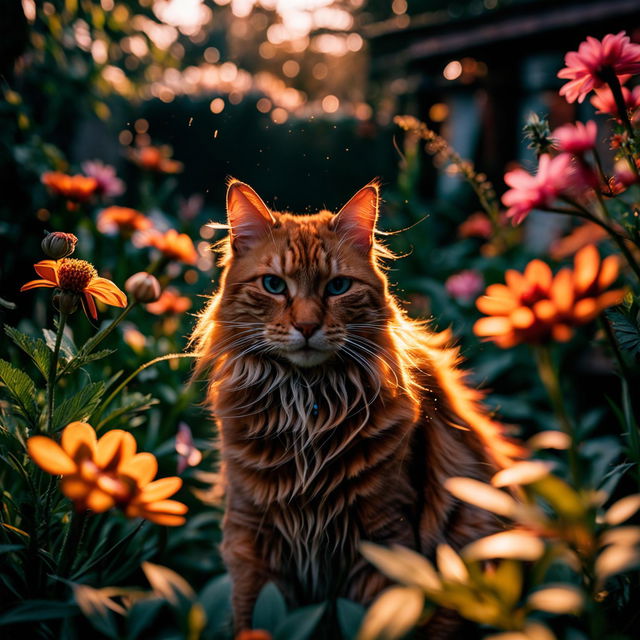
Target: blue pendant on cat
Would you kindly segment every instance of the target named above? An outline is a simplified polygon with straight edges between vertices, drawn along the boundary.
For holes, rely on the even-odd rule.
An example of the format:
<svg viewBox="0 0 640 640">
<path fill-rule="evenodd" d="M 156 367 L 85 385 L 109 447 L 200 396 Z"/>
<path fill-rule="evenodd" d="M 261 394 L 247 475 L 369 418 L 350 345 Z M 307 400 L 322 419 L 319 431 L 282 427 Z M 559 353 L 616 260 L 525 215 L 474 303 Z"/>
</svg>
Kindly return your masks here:
<svg viewBox="0 0 640 640">
<path fill-rule="evenodd" d="M 314 403 L 312 407 L 312 414 L 314 417 L 318 415 L 319 410 L 318 405 L 317 403 Z"/>
</svg>

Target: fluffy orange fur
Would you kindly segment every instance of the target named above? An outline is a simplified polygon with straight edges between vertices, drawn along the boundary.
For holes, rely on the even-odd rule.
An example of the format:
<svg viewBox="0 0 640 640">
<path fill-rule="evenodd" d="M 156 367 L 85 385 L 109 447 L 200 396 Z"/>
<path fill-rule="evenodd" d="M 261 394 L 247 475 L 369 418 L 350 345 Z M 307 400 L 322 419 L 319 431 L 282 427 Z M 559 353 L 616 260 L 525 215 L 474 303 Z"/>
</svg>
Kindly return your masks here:
<svg viewBox="0 0 640 640">
<path fill-rule="evenodd" d="M 311 216 L 272 212 L 247 184 L 231 181 L 227 198 L 229 235 L 220 245 L 223 269 L 218 290 L 202 314 L 193 335 L 200 357 L 195 374 L 208 374 L 210 407 L 219 425 L 227 495 L 221 552 L 232 577 L 234 618 L 237 630 L 249 627 L 255 598 L 266 581 L 273 580 L 295 606 L 341 595 L 368 604 L 388 582 L 357 552 L 361 540 L 387 545 L 400 544 L 430 556 L 441 541 L 458 548 L 501 527 L 491 514 L 456 500 L 442 486 L 447 477 L 464 476 L 485 480 L 520 453 L 518 447 L 503 436 L 501 427 L 481 408 L 481 393 L 466 385 L 448 333 L 432 333 L 424 322 L 409 319 L 389 291 L 382 263 L 390 254 L 375 238 L 378 203 L 378 183 L 367 184 L 336 214 L 324 210 Z M 429 623 L 430 638 L 449 638 L 456 623 L 443 611 Z"/>
</svg>

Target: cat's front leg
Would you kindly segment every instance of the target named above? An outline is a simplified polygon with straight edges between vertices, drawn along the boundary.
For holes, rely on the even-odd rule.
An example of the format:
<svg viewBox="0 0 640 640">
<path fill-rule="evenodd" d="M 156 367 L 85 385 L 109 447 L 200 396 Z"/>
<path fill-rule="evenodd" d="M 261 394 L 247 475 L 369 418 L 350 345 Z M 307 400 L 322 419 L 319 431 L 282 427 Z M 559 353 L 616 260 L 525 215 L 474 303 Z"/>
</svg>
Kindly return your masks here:
<svg viewBox="0 0 640 640">
<path fill-rule="evenodd" d="M 235 521 L 232 513 L 227 513 L 223 527 L 223 541 L 221 547 L 222 557 L 230 575 L 232 583 L 232 596 L 233 624 L 235 633 L 250 628 L 253 609 L 258 595 L 263 586 L 271 579 L 263 558 L 257 549 L 257 530 Z"/>
</svg>

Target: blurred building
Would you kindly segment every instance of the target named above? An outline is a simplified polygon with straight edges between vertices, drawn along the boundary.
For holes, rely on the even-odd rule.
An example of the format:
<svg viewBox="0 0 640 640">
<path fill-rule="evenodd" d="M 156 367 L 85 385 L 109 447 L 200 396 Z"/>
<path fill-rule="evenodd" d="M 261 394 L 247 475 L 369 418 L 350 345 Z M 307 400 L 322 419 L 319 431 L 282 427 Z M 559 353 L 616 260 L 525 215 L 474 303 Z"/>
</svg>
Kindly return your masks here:
<svg viewBox="0 0 640 640">
<path fill-rule="evenodd" d="M 366 29 L 370 49 L 372 86 L 376 87 L 374 99 L 383 120 L 397 113 L 411 113 L 442 133 L 463 156 L 472 159 L 500 187 L 504 170 L 510 161 L 517 160 L 526 164 L 533 160 L 523 139 L 522 128 L 529 112 L 548 113 L 552 127 L 574 118 L 592 117 L 594 111 L 588 101 L 581 105 L 569 105 L 557 92 L 563 82 L 556 77 L 567 51 L 574 50 L 587 35 L 598 37 L 625 29 L 635 42 L 640 40 L 640 0 L 472 0 L 461 2 L 430 0 L 393 0 L 392 15 L 368 25 Z M 452 199 L 460 188 L 460 182 L 442 175 L 421 181 L 429 195 Z M 426 162 L 424 171 L 431 171 Z"/>
</svg>

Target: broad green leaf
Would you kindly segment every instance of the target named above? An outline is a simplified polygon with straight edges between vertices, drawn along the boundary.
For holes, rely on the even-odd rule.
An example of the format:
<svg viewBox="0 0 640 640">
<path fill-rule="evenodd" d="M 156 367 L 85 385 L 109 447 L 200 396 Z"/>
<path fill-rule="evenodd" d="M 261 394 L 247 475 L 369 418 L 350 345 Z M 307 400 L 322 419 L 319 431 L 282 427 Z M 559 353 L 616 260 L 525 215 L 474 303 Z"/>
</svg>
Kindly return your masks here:
<svg viewBox="0 0 640 640">
<path fill-rule="evenodd" d="M 63 360 L 70 360 L 76 355 L 77 349 L 73 341 L 69 338 L 67 334 L 63 333 L 60 346 L 60 354 Z M 49 329 L 43 329 L 43 333 L 47 345 L 51 351 L 54 351 L 57 336 L 56 332 Z"/>
<path fill-rule="evenodd" d="M 337 617 L 341 632 L 344 640 L 354 640 L 357 634 L 366 613 L 366 609 L 360 604 L 344 598 L 338 598 L 336 605 Z"/>
<path fill-rule="evenodd" d="M 401 638 L 416 625 L 422 616 L 424 605 L 424 595 L 420 590 L 414 587 L 391 587 L 384 591 L 374 602 L 367 612 L 356 640 L 395 640 Z"/>
<path fill-rule="evenodd" d="M 128 631 L 127 638 L 133 640 L 139 637 L 141 633 L 151 625 L 161 609 L 165 604 L 165 600 L 160 598 L 147 598 L 136 601 L 129 610 L 127 616 L 127 629 Z"/>
<path fill-rule="evenodd" d="M 630 353 L 636 356 L 640 354 L 640 329 L 637 324 L 619 310 L 608 310 L 605 315 L 613 330 L 617 342 L 621 349 Z"/>
<path fill-rule="evenodd" d="M 120 405 L 113 409 L 102 418 L 96 428 L 98 430 L 102 429 L 107 424 L 112 421 L 127 415 L 144 411 L 160 402 L 150 394 L 144 394 L 137 392 L 128 393 L 123 397 Z"/>
<path fill-rule="evenodd" d="M 4 360 L 0 360 L 0 379 L 5 385 L 7 390 L 16 402 L 18 411 L 34 425 L 37 423 L 37 408 L 35 400 L 36 394 L 36 386 L 32 379 L 24 372 Z"/>
<path fill-rule="evenodd" d="M 54 431 L 62 428 L 72 421 L 87 419 L 97 407 L 105 390 L 105 386 L 103 382 L 89 383 L 79 392 L 61 402 L 55 407 L 53 419 Z"/>
<path fill-rule="evenodd" d="M 27 600 L 6 612 L 0 616 L 0 626 L 29 621 L 31 622 L 64 618 L 78 614 L 78 607 L 74 604 L 45 600 Z"/>
<path fill-rule="evenodd" d="M 287 608 L 284 598 L 277 587 L 273 582 L 269 582 L 261 590 L 254 607 L 252 619 L 252 627 L 256 629 L 262 629 L 274 633 L 279 624 L 283 621 L 287 614 Z"/>
<path fill-rule="evenodd" d="M 113 349 L 105 349 L 85 355 L 78 354 L 66 364 L 66 374 L 70 373 L 83 366 L 91 362 L 105 358 L 116 351 Z"/>
<path fill-rule="evenodd" d="M 207 583 L 198 595 L 198 601 L 203 607 L 207 620 L 207 624 L 203 633 L 203 638 L 209 638 L 231 623 L 231 581 L 228 573 L 220 576 L 217 576 Z"/>
<path fill-rule="evenodd" d="M 278 627 L 273 636 L 273 640 L 306 640 L 312 637 L 313 633 L 323 616 L 327 605 L 323 603 L 321 604 L 313 605 L 300 608 L 289 614 Z"/>
<path fill-rule="evenodd" d="M 35 339 L 23 333 L 12 327 L 5 325 L 4 329 L 6 334 L 10 337 L 17 346 L 21 349 L 31 358 L 45 378 L 47 378 L 50 361 L 51 353 L 42 339 Z"/>
</svg>

